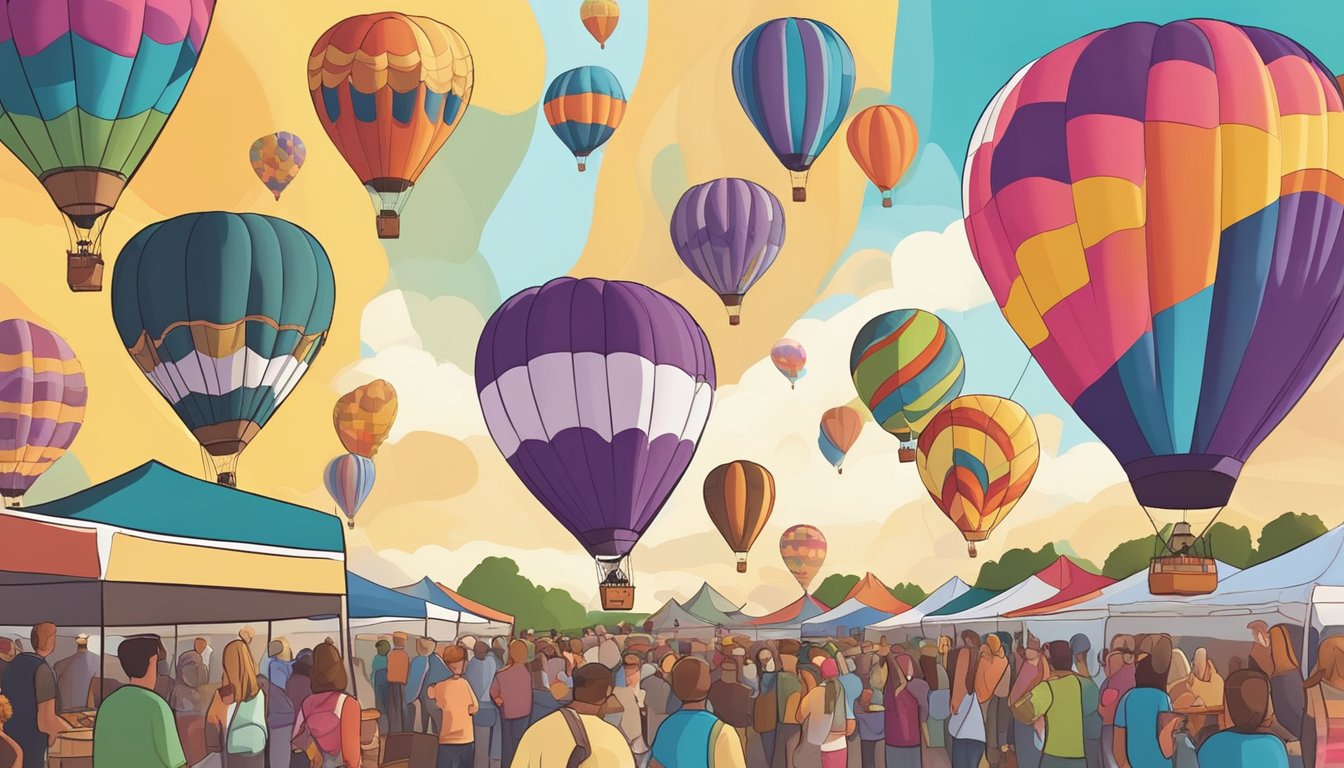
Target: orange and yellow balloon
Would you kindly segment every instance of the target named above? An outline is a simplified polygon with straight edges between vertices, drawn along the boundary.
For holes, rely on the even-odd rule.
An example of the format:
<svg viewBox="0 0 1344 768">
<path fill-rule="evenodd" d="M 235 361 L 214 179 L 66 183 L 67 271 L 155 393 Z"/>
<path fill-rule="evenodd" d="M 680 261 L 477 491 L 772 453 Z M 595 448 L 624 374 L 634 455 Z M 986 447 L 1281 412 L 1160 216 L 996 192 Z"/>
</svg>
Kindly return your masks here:
<svg viewBox="0 0 1344 768">
<path fill-rule="evenodd" d="M 938 412 L 919 436 L 916 461 L 922 481 L 935 503 L 960 531 L 967 542 L 969 556 L 976 557 L 976 542 L 985 540 L 993 530 L 1011 511 L 1026 491 L 1035 473 L 1039 458 L 1038 436 L 1033 421 L 1022 406 L 1008 399 L 985 395 L 969 395 L 956 398 Z"/>
<path fill-rule="evenodd" d="M 840 406 L 826 410 L 821 417 L 818 444 L 821 451 L 830 463 L 836 468 L 838 473 L 843 474 L 843 463 L 846 456 L 860 435 L 864 419 L 856 410 L 848 406 Z"/>
<path fill-rule="evenodd" d="M 847 133 L 847 142 L 851 153 L 860 167 L 882 194 L 882 206 L 888 208 L 892 206 L 891 190 L 896 187 L 914 160 L 918 146 L 918 130 L 913 120 L 906 111 L 891 105 L 875 105 L 862 110 L 852 120 Z"/>
<path fill-rule="evenodd" d="M 583 24 L 602 49 L 605 49 L 605 44 L 614 31 L 619 20 L 619 6 L 615 0 L 585 0 L 580 7 L 580 18 Z"/>
<path fill-rule="evenodd" d="M 705 505 L 710 518 L 737 557 L 737 571 L 744 574 L 747 570 L 747 554 L 768 521 L 774 506 L 776 489 L 773 475 L 764 467 L 751 461 L 737 460 L 718 466 L 707 475 L 703 488 Z"/>
<path fill-rule="evenodd" d="M 786 530 L 781 536 L 779 548 L 781 556 L 787 568 L 804 591 L 808 592 L 813 581 L 824 563 L 828 549 L 826 538 L 820 530 L 810 525 L 795 525 Z"/>
<path fill-rule="evenodd" d="M 372 459 L 381 445 L 387 438 L 397 415 L 398 403 L 396 391 L 390 383 L 381 378 L 358 387 L 339 398 L 333 410 L 333 423 L 339 439 L 349 453 Z"/>
<path fill-rule="evenodd" d="M 259 137 L 251 146 L 249 156 L 251 166 L 261 182 L 271 191 L 277 201 L 299 172 L 306 159 L 306 148 L 301 138 L 293 133 L 283 131 Z"/>
</svg>

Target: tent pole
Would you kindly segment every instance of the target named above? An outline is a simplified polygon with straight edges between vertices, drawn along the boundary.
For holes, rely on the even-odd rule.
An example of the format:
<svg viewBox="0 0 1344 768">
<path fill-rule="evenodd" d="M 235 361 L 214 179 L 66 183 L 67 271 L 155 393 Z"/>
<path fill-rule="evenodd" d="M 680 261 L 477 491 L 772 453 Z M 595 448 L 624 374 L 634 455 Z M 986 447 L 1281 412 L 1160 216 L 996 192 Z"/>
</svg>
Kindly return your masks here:
<svg viewBox="0 0 1344 768">
<path fill-rule="evenodd" d="M 357 695 L 356 675 L 353 652 L 353 645 L 349 626 L 348 599 L 346 594 L 341 594 L 340 638 L 346 654 L 347 665 L 350 672 L 350 691 L 351 695 Z"/>
<path fill-rule="evenodd" d="M 99 708 L 105 697 L 105 682 L 106 678 L 105 663 L 108 651 L 106 640 L 106 627 L 105 580 L 99 580 L 100 602 L 100 624 L 99 637 L 100 641 L 99 666 Z"/>
<path fill-rule="evenodd" d="M 176 664 L 180 650 L 180 636 L 179 638 L 180 629 L 179 625 L 174 624 L 173 628 L 174 632 L 174 638 L 172 656 L 170 663 L 170 669 L 175 679 L 179 670 Z"/>
</svg>

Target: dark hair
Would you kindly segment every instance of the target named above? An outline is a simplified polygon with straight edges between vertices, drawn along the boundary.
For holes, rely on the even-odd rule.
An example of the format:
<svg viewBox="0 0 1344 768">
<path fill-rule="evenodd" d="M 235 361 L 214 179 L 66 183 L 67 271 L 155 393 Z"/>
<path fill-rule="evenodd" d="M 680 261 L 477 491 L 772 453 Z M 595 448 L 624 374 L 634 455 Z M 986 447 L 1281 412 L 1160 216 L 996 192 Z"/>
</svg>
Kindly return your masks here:
<svg viewBox="0 0 1344 768">
<path fill-rule="evenodd" d="M 1244 734 L 1255 733 L 1265 721 L 1269 711 L 1271 695 L 1270 681 L 1267 675 L 1257 670 L 1243 669 L 1229 675 L 1225 682 L 1225 706 L 1232 723 L 1231 730 Z"/>
<path fill-rule="evenodd" d="M 1046 650 L 1051 669 L 1056 672 L 1070 671 L 1073 663 L 1073 655 L 1070 643 L 1061 639 L 1047 643 Z"/>
<path fill-rule="evenodd" d="M 152 662 L 167 656 L 166 652 L 158 635 L 143 635 L 127 638 L 120 643 L 117 653 L 117 657 L 124 672 L 130 679 L 141 678 L 146 676 Z"/>
<path fill-rule="evenodd" d="M 1135 667 L 1135 683 L 1137 688 L 1150 688 L 1165 691 L 1167 687 L 1168 670 L 1159 668 L 1153 656 L 1149 655 L 1143 657 Z"/>
<path fill-rule="evenodd" d="M 600 663 L 587 663 L 575 670 L 573 677 L 573 697 L 575 701 L 596 705 L 602 703 L 608 696 L 613 680 L 612 671 Z"/>
<path fill-rule="evenodd" d="M 346 672 L 339 652 L 334 644 L 324 641 L 313 650 L 310 686 L 312 693 L 335 692 L 344 692 L 348 686 L 348 676 Z"/>
<path fill-rule="evenodd" d="M 671 685 L 674 694 L 681 702 L 697 702 L 705 700 L 708 695 L 711 682 L 710 665 L 702 659 L 696 657 L 688 656 L 677 661 L 673 667 L 671 674 Z"/>
</svg>

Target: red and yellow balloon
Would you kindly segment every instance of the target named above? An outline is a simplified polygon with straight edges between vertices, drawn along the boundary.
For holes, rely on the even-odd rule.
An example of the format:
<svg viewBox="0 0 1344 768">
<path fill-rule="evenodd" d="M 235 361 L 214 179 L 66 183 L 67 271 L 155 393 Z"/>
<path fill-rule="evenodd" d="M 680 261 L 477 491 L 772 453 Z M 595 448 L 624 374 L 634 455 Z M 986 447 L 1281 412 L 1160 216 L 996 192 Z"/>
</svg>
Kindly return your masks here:
<svg viewBox="0 0 1344 768">
<path fill-rule="evenodd" d="M 389 434 L 397 416 L 398 402 L 396 391 L 390 383 L 381 378 L 358 387 L 339 398 L 333 409 L 333 423 L 339 439 L 349 453 L 372 459 Z"/>
</svg>

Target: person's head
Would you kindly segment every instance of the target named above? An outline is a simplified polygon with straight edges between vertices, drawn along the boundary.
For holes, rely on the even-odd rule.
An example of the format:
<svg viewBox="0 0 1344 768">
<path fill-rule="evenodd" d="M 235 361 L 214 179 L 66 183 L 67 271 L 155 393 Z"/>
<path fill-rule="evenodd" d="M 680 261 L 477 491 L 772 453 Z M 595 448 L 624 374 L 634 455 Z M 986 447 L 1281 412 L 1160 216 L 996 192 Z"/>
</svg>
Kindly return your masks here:
<svg viewBox="0 0 1344 768">
<path fill-rule="evenodd" d="M 1270 629 L 1269 634 L 1270 646 L 1274 669 L 1273 674 L 1277 676 L 1289 672 L 1296 672 L 1299 665 L 1287 624 L 1278 624 Z"/>
<path fill-rule="evenodd" d="M 895 663 L 905 677 L 910 678 L 914 678 L 915 668 L 914 659 L 904 651 L 895 655 Z"/>
<path fill-rule="evenodd" d="M 442 655 L 443 660 L 446 666 L 456 675 L 461 675 L 465 668 L 466 658 L 466 651 L 461 645 L 452 645 L 445 648 Z"/>
<path fill-rule="evenodd" d="M 1071 671 L 1073 662 L 1073 656 L 1069 641 L 1056 640 L 1048 643 L 1045 648 L 1045 655 L 1051 671 L 1055 673 Z"/>
<path fill-rule="evenodd" d="M 34 625 L 30 633 L 30 639 L 33 652 L 42 657 L 48 656 L 55 650 L 56 642 L 57 628 L 55 624 L 45 622 Z"/>
<path fill-rule="evenodd" d="M 166 658 L 167 654 L 158 635 L 142 635 L 124 639 L 118 647 L 117 656 L 121 667 L 131 684 L 146 688 L 153 689 L 157 682 L 159 659 Z"/>
<path fill-rule="evenodd" d="M 1169 668 L 1169 655 L 1166 664 L 1160 664 L 1158 658 L 1151 654 L 1141 657 L 1135 668 L 1135 686 L 1141 688 L 1148 688 L 1165 691 L 1167 687 L 1167 679 Z"/>
<path fill-rule="evenodd" d="M 344 692 L 348 687 L 348 677 L 340 653 L 334 644 L 324 641 L 313 650 L 310 688 L 312 693 L 335 692 Z"/>
<path fill-rule="evenodd" d="M 234 687 L 236 701 L 249 701 L 254 697 L 259 689 L 256 669 L 248 643 L 241 638 L 230 642 L 225 646 L 222 659 L 223 673 L 223 682 Z"/>
<path fill-rule="evenodd" d="M 476 660 L 484 660 L 488 655 L 490 651 L 490 648 L 488 644 L 484 642 L 477 642 L 473 649 L 473 655 Z"/>
<path fill-rule="evenodd" d="M 802 645 L 798 641 L 790 639 L 779 640 L 778 647 L 778 653 L 781 658 L 788 657 L 792 657 L 796 660 Z"/>
<path fill-rule="evenodd" d="M 1196 650 L 1191 662 L 1192 671 L 1196 678 L 1206 682 L 1211 678 L 1212 666 L 1208 656 L 1206 648 L 1201 647 Z"/>
<path fill-rule="evenodd" d="M 671 672 L 673 668 L 678 660 L 678 656 L 674 653 L 668 653 L 662 657 L 659 663 L 659 669 L 665 679 L 670 681 Z"/>
<path fill-rule="evenodd" d="M 394 632 L 392 636 L 393 645 L 394 649 L 400 650 L 405 648 L 407 642 L 410 637 L 404 632 Z"/>
<path fill-rule="evenodd" d="M 77 635 L 76 642 L 77 651 L 82 652 L 88 651 L 89 635 L 82 633 Z"/>
<path fill-rule="evenodd" d="M 510 664 L 526 664 L 529 659 L 530 653 L 529 645 L 526 641 L 519 639 L 512 640 L 508 647 L 508 660 Z"/>
<path fill-rule="evenodd" d="M 193 643 L 193 650 L 199 654 L 204 654 L 208 646 L 208 642 L 205 638 L 197 637 Z"/>
<path fill-rule="evenodd" d="M 835 660 L 831 658 L 826 658 L 820 663 L 819 667 L 822 680 L 830 680 L 837 679 L 840 675 L 838 666 Z"/>
<path fill-rule="evenodd" d="M 432 654 L 436 647 L 436 640 L 426 637 L 419 637 L 416 642 L 416 650 L 418 656 L 428 656 Z"/>
<path fill-rule="evenodd" d="M 391 649 L 391 643 L 386 639 L 379 639 L 375 644 L 375 651 L 378 656 L 387 656 Z"/>
<path fill-rule="evenodd" d="M 978 633 L 972 630 L 966 630 L 961 633 L 962 646 L 973 650 L 978 648 L 981 644 L 981 639 Z"/>
<path fill-rule="evenodd" d="M 708 694 L 711 682 L 710 669 L 708 663 L 701 659 L 693 657 L 688 657 L 680 660 L 674 665 L 671 675 L 671 685 L 674 695 L 683 702 L 689 703 L 704 701 Z"/>
<path fill-rule="evenodd" d="M 581 666 L 573 673 L 573 697 L 575 701 L 590 705 L 601 705 L 612 694 L 613 686 L 613 678 L 612 671 L 600 663 L 589 663 Z"/>
<path fill-rule="evenodd" d="M 1268 676 L 1257 670 L 1243 669 L 1228 676 L 1225 682 L 1225 705 L 1228 716 L 1232 723 L 1231 730 L 1245 734 L 1255 733 L 1265 721 L 1270 711 L 1270 682 Z"/>
<path fill-rule="evenodd" d="M 1084 633 L 1077 633 L 1070 639 L 1069 643 L 1071 651 L 1075 659 L 1085 664 L 1088 656 L 1091 652 L 1092 648 L 1090 640 Z"/>
<path fill-rule="evenodd" d="M 993 657 L 1004 657 L 1004 653 L 1003 642 L 1000 636 L 996 634 L 991 634 L 986 636 L 984 646 L 987 652 L 986 656 Z"/>
<path fill-rule="evenodd" d="M 1332 686 L 1340 687 L 1340 683 L 1344 681 L 1344 635 L 1333 635 L 1323 640 L 1318 648 L 1316 665 L 1306 684 L 1306 688 L 1311 688 L 1323 681 L 1329 682 Z"/>
<path fill-rule="evenodd" d="M 733 657 L 728 657 L 723 659 L 720 665 L 721 679 L 726 682 L 732 683 L 737 681 L 739 672 L 739 665 L 737 660 Z"/>
</svg>

